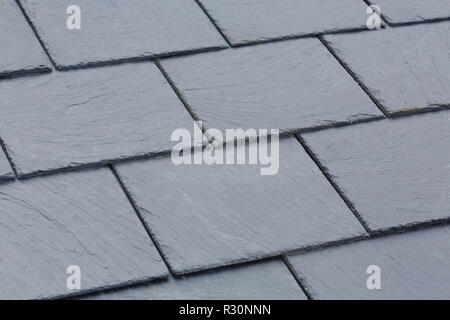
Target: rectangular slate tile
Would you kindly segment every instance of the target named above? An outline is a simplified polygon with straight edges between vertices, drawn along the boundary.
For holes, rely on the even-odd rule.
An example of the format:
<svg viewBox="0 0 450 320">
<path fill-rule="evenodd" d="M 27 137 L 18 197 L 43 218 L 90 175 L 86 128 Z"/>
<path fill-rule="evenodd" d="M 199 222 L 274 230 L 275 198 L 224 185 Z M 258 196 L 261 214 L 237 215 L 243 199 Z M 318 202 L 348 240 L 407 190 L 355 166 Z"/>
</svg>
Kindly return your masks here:
<svg viewBox="0 0 450 320">
<path fill-rule="evenodd" d="M 153 234 L 174 273 L 179 274 L 277 255 L 286 251 L 364 235 L 364 229 L 309 157 L 295 138 L 292 137 L 280 140 L 280 156 L 279 171 L 276 175 L 260 176 L 259 165 L 174 165 L 169 157 L 136 162 L 123 163 L 116 166 L 118 173 L 149 228 Z"/>
<path fill-rule="evenodd" d="M 321 163 L 327 170 L 343 193 L 350 201 L 371 229 L 385 229 L 450 218 L 450 120 L 446 111 L 441 111 L 391 120 L 385 120 L 342 128 L 331 129 L 302 135 L 306 143 Z"/>
<path fill-rule="evenodd" d="M 0 77 L 14 74 L 18 74 L 30 72 L 39 72 L 50 71 L 50 64 L 47 57 L 38 40 L 35 36 L 32 29 L 27 22 L 20 9 L 14 1 L 8 0 L 0 0 L 0 44 L 1 48 L 0 53 Z"/>
<path fill-rule="evenodd" d="M 316 299 L 450 299 L 450 275 L 448 271 L 450 267 L 450 228 L 446 226 L 385 237 L 351 244 L 290 257 L 287 258 L 309 293 Z M 367 281 L 376 269 L 367 270 L 370 265 L 379 267 L 381 288 L 368 290 Z"/>
<path fill-rule="evenodd" d="M 290 41 L 200 54 L 187 57 L 179 57 L 161 60 L 163 67 L 195 113 L 204 121 L 206 126 L 222 129 L 231 128 L 276 128 L 283 132 L 314 127 L 328 126 L 338 123 L 347 123 L 381 116 L 381 112 L 364 92 L 339 64 L 318 39 L 301 39 L 294 41 Z"/>
<path fill-rule="evenodd" d="M 190 300 L 194 299 L 209 300 L 306 300 L 305 295 L 290 272 L 281 260 L 272 260 L 248 265 L 231 267 L 226 269 L 214 270 L 204 273 L 185 276 L 181 278 L 170 277 L 168 281 L 151 283 L 143 286 L 128 288 L 121 290 L 91 296 L 85 298 L 95 300 Z"/>
<path fill-rule="evenodd" d="M 100 169 L 55 175 L 8 183 L 0 185 L 0 255 L 2 259 L 0 266 L 0 299 L 35 299 L 84 292 L 120 284 L 128 284 L 161 277 L 166 275 L 165 266 L 119 184 L 109 169 Z M 65 284 L 69 276 L 66 272 L 69 265 L 78 265 L 81 271 L 81 290 L 69 290 Z"/>
<path fill-rule="evenodd" d="M 1 99 L 0 104 L 0 135 L 3 139 L 20 177 L 70 167 L 78 167 L 156 153 L 171 149 L 170 134 L 176 128 L 192 128 L 192 118 L 177 97 L 156 66 L 152 62 L 145 63 L 132 63 L 114 66 L 66 72 L 60 72 L 32 77 L 12 79 L 4 82 L 0 90 Z"/>
<path fill-rule="evenodd" d="M 4 153 L 0 149 L 0 181 L 14 179 L 14 173 L 13 175 L 12 169 Z"/>
<path fill-rule="evenodd" d="M 60 69 L 105 63 L 117 60 L 139 59 L 181 52 L 185 52 L 224 47 L 226 43 L 210 21 L 194 1 L 178 0 L 134 0 L 131 4 L 127 1 L 95 0 L 79 0 L 75 3 L 70 0 L 19 0 L 29 18 L 32 22 L 56 66 Z M 67 29 L 66 22 L 70 15 L 65 13 L 69 6 L 75 4 L 80 7 L 81 15 L 81 29 Z"/>
<path fill-rule="evenodd" d="M 419 0 L 375 0 L 371 2 L 379 6 L 380 6 L 383 17 L 392 25 L 405 24 L 418 22 L 438 20 L 450 18 L 450 6 L 448 0 L 429 0 L 425 1 Z"/>
<path fill-rule="evenodd" d="M 367 6 L 363 1 L 357 0 L 314 0 L 280 0 L 276 1 L 268 0 L 226 0 L 198 0 L 217 24 L 230 42 L 234 45 L 241 45 L 246 43 L 308 35 L 346 30 L 367 28 L 366 23 L 367 16 L 366 11 Z"/>
<path fill-rule="evenodd" d="M 441 23 L 425 24 L 379 31 L 363 32 L 356 34 L 348 34 L 332 35 L 324 37 L 330 46 L 359 79 L 374 98 L 380 102 L 387 111 L 394 114 L 444 106 L 448 106 L 450 102 L 450 66 L 448 53 L 450 49 L 450 22 L 442 22 Z"/>
</svg>

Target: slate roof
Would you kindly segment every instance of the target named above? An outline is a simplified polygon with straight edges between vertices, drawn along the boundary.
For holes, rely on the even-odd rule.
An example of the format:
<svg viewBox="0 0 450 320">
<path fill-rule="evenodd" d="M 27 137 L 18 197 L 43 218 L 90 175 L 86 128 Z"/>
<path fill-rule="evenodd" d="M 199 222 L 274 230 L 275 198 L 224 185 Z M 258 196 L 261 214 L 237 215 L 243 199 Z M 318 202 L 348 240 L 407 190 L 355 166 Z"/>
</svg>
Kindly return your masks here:
<svg viewBox="0 0 450 320">
<path fill-rule="evenodd" d="M 76 1 L 82 12 L 82 30 L 66 29 L 66 9 L 73 0 L 0 0 L 0 199 L 0 299 L 88 298 L 102 299 L 450 299 L 450 95 L 450 7 L 447 0 L 413 0 L 379 1 L 385 27 L 373 31 L 366 28 L 368 0 L 294 0 L 188 0 Z M 172 132 L 180 127 L 191 131 L 195 120 L 202 120 L 206 129 L 264 128 L 281 130 L 279 173 L 263 177 L 256 165 L 174 165 L 170 158 Z M 82 271 L 82 290 L 70 290 L 66 285 L 68 265 L 78 265 Z M 382 290 L 367 289 L 367 266 L 380 266 Z"/>
</svg>

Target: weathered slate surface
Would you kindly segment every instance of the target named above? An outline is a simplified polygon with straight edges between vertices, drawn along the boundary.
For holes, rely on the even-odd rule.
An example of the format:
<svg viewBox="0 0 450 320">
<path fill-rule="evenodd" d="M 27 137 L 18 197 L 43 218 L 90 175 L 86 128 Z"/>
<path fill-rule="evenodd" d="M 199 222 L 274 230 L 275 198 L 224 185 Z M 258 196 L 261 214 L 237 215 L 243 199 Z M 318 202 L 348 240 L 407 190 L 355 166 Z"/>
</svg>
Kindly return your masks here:
<svg viewBox="0 0 450 320">
<path fill-rule="evenodd" d="M 353 0 L 342 0 L 338 1 L 332 0 L 309 1 L 287 0 L 261 0 L 257 1 L 249 0 L 199 0 L 210 15 L 215 21 L 230 42 L 234 45 L 238 45 L 253 42 L 329 32 L 366 28 L 366 10 L 367 6 L 363 1 Z"/>
<path fill-rule="evenodd" d="M 372 2 L 380 6 L 382 14 L 387 21 L 392 25 L 437 20 L 450 18 L 450 6 L 448 0 L 429 0 L 425 1 L 419 0 L 377 0 Z"/>
<path fill-rule="evenodd" d="M 86 299 L 101 300 L 157 300 L 176 299 L 189 300 L 194 299 L 219 300 L 223 299 L 228 300 L 239 300 L 243 299 L 248 300 L 305 300 L 306 297 L 294 278 L 282 261 L 278 260 L 272 260 L 270 261 L 241 266 L 236 266 L 225 269 L 198 274 L 177 278 L 172 277 L 167 281 L 151 283 L 143 286 L 128 288 L 121 290 L 97 295 L 89 297 Z"/>
<path fill-rule="evenodd" d="M 192 128 L 193 120 L 156 66 L 152 62 L 124 64 L 120 65 L 67 72 L 56 72 L 39 76 L 11 79 L 4 82 L 0 89 L 0 113 L 0 133 L 15 164 L 19 175 L 24 176 L 63 168 L 84 166 L 107 161 L 125 159 L 172 149 L 170 134 L 175 128 Z"/>
<path fill-rule="evenodd" d="M 381 116 L 380 112 L 372 101 L 339 64 L 318 39 L 302 39 L 296 40 L 201 54 L 192 56 L 163 59 L 161 63 L 192 109 L 204 121 L 206 126 L 223 130 L 227 128 L 276 128 L 286 131 L 344 123 Z"/>
<path fill-rule="evenodd" d="M 14 173 L 13 175 L 12 169 L 4 153 L 0 149 L 0 181 L 14 179 Z"/>
<path fill-rule="evenodd" d="M 39 72 L 50 71 L 50 63 L 44 51 L 40 45 L 38 40 L 35 36 L 32 29 L 27 22 L 20 9 L 14 1 L 8 0 L 0 0 L 0 44 L 1 48 L 0 53 L 0 77 L 14 74 L 18 74 L 30 72 Z"/>
<path fill-rule="evenodd" d="M 119 285 L 148 280 L 166 275 L 166 268 L 128 200 L 114 176 L 109 169 L 102 169 L 76 172 L 7 183 L 0 185 L 0 252 L 1 256 L 0 271 L 1 284 L 0 299 L 30 299 L 51 297 Z M 67 290 L 66 281 L 69 276 L 66 272 L 68 265 L 78 265 L 81 269 L 81 291 Z"/>
<path fill-rule="evenodd" d="M 290 256 L 288 260 L 313 298 L 320 299 L 450 299 L 450 275 L 448 271 L 450 267 L 450 228 L 446 226 L 385 237 L 379 239 L 366 241 L 296 256 Z M 381 288 L 368 290 L 367 285 L 367 280 L 374 272 L 367 273 L 367 267 L 375 265 L 380 268 Z"/>
<path fill-rule="evenodd" d="M 383 229 L 448 218 L 450 217 L 450 121 L 447 110 L 390 120 L 384 120 L 341 128 L 327 130 L 302 135 L 305 141 L 348 199 L 352 202 L 356 209 L 371 229 Z"/>
<path fill-rule="evenodd" d="M 450 104 L 450 68 L 448 52 L 450 51 L 450 23 L 446 22 L 423 24 L 414 26 L 354 34 L 345 34 L 325 36 L 326 40 L 337 54 L 367 88 L 371 95 L 376 98 L 390 113 L 414 111 L 426 108 L 434 108 Z"/>
<path fill-rule="evenodd" d="M 59 69 L 67 68 L 127 59 L 140 59 L 154 56 L 212 48 L 225 47 L 226 43 L 210 21 L 194 1 L 176 0 L 134 0 L 132 5 L 125 1 L 95 0 L 79 0 L 75 2 L 68 0 L 19 0 L 33 24 L 51 56 Z M 65 22 L 70 15 L 65 12 L 69 6 L 76 4 L 81 8 L 81 29 L 68 29 Z"/>
<path fill-rule="evenodd" d="M 136 203 L 146 223 L 154 235 L 175 274 L 180 274 L 275 255 L 290 250 L 363 235 L 364 230 L 348 208 L 303 149 L 296 139 L 292 137 L 280 140 L 280 156 L 279 173 L 269 176 L 261 176 L 257 165 L 174 165 L 169 157 L 116 165 L 120 177 Z"/>
</svg>

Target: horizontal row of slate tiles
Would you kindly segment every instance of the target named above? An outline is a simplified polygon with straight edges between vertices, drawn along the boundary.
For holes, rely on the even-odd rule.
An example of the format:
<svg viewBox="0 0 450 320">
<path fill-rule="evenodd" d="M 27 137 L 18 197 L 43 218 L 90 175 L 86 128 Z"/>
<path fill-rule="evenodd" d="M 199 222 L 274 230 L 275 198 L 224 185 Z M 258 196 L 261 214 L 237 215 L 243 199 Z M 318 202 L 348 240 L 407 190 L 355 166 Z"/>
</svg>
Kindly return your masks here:
<svg viewBox="0 0 450 320">
<path fill-rule="evenodd" d="M 156 281 L 145 285 L 126 288 L 120 290 L 102 293 L 83 298 L 97 300 L 158 300 L 175 299 L 190 300 L 194 299 L 209 300 L 241 300 L 306 300 L 305 295 L 284 263 L 279 259 L 245 265 L 233 266 L 229 268 L 212 270 L 176 278 L 171 276 L 168 281 Z"/>
<path fill-rule="evenodd" d="M 167 276 L 167 269 L 116 178 L 109 169 L 101 168 L 92 170 L 66 173 L 0 184 L 0 299 L 27 299 L 50 298 L 146 281 Z M 68 290 L 67 283 L 68 277 L 67 268 L 72 265 L 79 266 L 81 271 L 81 291 Z"/>
<path fill-rule="evenodd" d="M 450 65 L 449 61 L 450 41 L 450 20 L 437 23 L 425 24 L 367 32 L 349 34 L 327 35 L 323 37 L 330 48 L 355 77 L 360 81 L 370 95 L 390 114 L 394 114 L 446 107 L 450 106 Z"/>
<path fill-rule="evenodd" d="M 58 69 L 74 68 L 123 60 L 141 59 L 178 53 L 183 53 L 224 47 L 228 45 L 201 9 L 193 0 L 133 0 L 131 5 L 126 1 L 92 0 L 79 0 L 75 2 L 70 0 L 18 0 Z M 81 30 L 67 29 L 66 22 L 69 16 L 65 11 L 69 6 L 75 4 L 81 8 Z"/>
<path fill-rule="evenodd" d="M 31 77 L 14 78 L 1 81 L 0 92 L 2 99 L 0 103 L 0 135 L 20 178 L 63 169 L 83 167 L 156 154 L 170 150 L 174 144 L 170 139 L 171 132 L 178 128 L 192 129 L 193 123 L 192 118 L 177 96 L 153 62 L 140 62 L 63 72 L 54 72 Z M 222 129 L 231 128 L 279 128 L 281 132 L 320 127 L 378 118 L 383 114 L 317 39 L 302 39 L 295 41 L 200 54 L 183 58 L 163 59 L 161 64 L 197 116 L 205 121 L 205 126 Z"/>
<path fill-rule="evenodd" d="M 0 42 L 1 46 L 0 55 L 0 77 L 31 72 L 37 72 L 50 71 L 50 62 L 47 57 L 38 40 L 35 36 L 31 27 L 27 22 L 20 9 L 14 1 L 10 0 L 0 0 Z"/>
<path fill-rule="evenodd" d="M 288 261 L 294 270 L 305 289 L 313 299 L 413 299 L 450 299 L 450 275 L 448 271 L 450 267 L 450 226 L 441 226 L 427 229 L 358 242 L 289 257 Z M 380 289 L 368 289 L 367 280 L 373 284 L 374 271 L 379 271 Z"/>
</svg>

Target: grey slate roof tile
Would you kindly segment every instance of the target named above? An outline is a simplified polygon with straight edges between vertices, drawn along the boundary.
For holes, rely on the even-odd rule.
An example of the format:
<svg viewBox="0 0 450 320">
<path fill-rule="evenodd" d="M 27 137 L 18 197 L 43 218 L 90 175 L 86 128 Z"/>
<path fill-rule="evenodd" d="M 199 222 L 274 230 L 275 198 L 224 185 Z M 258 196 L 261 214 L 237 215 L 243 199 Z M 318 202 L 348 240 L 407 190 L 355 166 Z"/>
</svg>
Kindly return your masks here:
<svg viewBox="0 0 450 320">
<path fill-rule="evenodd" d="M 0 53 L 0 77 L 13 74 L 17 74 L 31 72 L 37 72 L 50 71 L 50 63 L 44 51 L 35 36 L 32 29 L 28 24 L 26 20 L 23 16 L 20 9 L 14 1 L 8 0 L 0 0 L 0 44 L 1 48 Z"/>
<path fill-rule="evenodd" d="M 7 183 L 0 185 L 0 252 L 1 256 L 0 279 L 0 299 L 26 299 L 45 298 L 79 292 L 67 290 L 66 283 L 67 277 L 66 270 L 69 265 L 78 265 L 81 269 L 81 292 L 123 284 L 128 284 L 164 276 L 168 273 L 161 259 L 119 184 L 110 170 L 100 169 L 55 175 Z"/>
<path fill-rule="evenodd" d="M 344 195 L 352 203 L 363 219 L 372 230 L 384 229 L 430 221 L 450 218 L 450 119 L 447 111 L 441 111 L 395 119 L 377 121 L 343 128 L 326 130 L 302 135 L 305 142 L 328 172 Z"/>
<path fill-rule="evenodd" d="M 238 300 L 242 299 L 251 300 L 305 300 L 306 296 L 298 285 L 290 272 L 281 260 L 272 260 L 265 262 L 260 262 L 253 264 L 217 270 L 210 271 L 206 273 L 195 274 L 178 278 L 172 277 L 167 281 L 152 283 L 144 286 L 134 287 L 87 297 L 87 299 L 100 300 L 155 300 L 178 299 L 189 300 L 194 299 L 223 300 Z"/>
<path fill-rule="evenodd" d="M 288 260 L 295 270 L 302 282 L 314 299 L 450 299 L 450 292 L 449 288 L 450 276 L 449 270 L 450 266 L 450 228 L 446 226 L 385 237 L 374 240 L 363 241 L 347 245 L 289 257 Z M 368 289 L 366 283 L 369 276 L 366 269 L 372 265 L 380 267 L 381 289 Z"/>
<path fill-rule="evenodd" d="M 106 67 L 60 72 L 30 77 L 24 77 L 5 80 L 0 88 L 1 99 L 0 104 L 0 135 L 3 139 L 20 177 L 63 168 L 85 166 L 112 160 L 120 160 L 170 150 L 174 144 L 170 142 L 170 133 L 177 128 L 191 128 L 193 120 L 153 62 L 130 63 Z"/>
<path fill-rule="evenodd" d="M 318 39 L 302 39 L 293 41 L 281 42 L 201 54 L 185 57 L 179 57 L 161 60 L 161 64 L 192 110 L 204 123 L 206 127 L 218 128 L 223 130 L 227 128 L 276 128 L 283 132 L 314 127 L 320 127 L 380 117 L 381 113 L 370 99 L 339 64 Z"/>
<path fill-rule="evenodd" d="M 442 19 L 450 18 L 450 6 L 448 0 L 429 0 L 425 1 L 419 0 L 374 0 L 371 2 L 379 6 L 380 6 L 383 17 L 392 25 L 404 24 L 418 22 L 439 20 Z"/>
<path fill-rule="evenodd" d="M 360 29 L 366 28 L 366 10 L 367 6 L 362 0 L 321 0 L 317 1 L 281 0 L 276 1 L 268 0 L 199 0 L 209 14 L 230 42 L 234 45 L 240 45 L 245 43 L 323 33 L 343 30 Z"/>
<path fill-rule="evenodd" d="M 280 156 L 279 173 L 271 176 L 261 176 L 257 165 L 174 165 L 170 158 L 162 158 L 116 165 L 118 173 L 174 273 L 181 274 L 276 255 L 291 250 L 364 235 L 365 231 L 295 138 L 291 137 L 280 141 Z"/>
<path fill-rule="evenodd" d="M 440 22 L 442 23 L 425 24 L 379 31 L 363 32 L 356 34 L 344 34 L 324 36 L 330 46 L 363 84 L 371 95 L 380 102 L 389 113 L 398 113 L 450 105 L 450 66 L 448 53 L 450 49 L 450 22 Z"/>
<path fill-rule="evenodd" d="M 12 171 L 11 167 L 4 153 L 0 149 L 0 181 L 14 179 L 14 175 Z"/>
<path fill-rule="evenodd" d="M 178 0 L 133 0 L 131 5 L 128 1 L 92 0 L 79 0 L 75 3 L 81 8 L 81 30 L 69 30 L 66 26 L 66 8 L 74 3 L 70 0 L 19 0 L 46 47 L 52 59 L 59 69 L 103 63 L 118 60 L 139 59 L 163 55 L 223 47 L 227 45 L 220 34 L 194 1 Z"/>
</svg>

